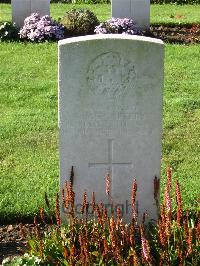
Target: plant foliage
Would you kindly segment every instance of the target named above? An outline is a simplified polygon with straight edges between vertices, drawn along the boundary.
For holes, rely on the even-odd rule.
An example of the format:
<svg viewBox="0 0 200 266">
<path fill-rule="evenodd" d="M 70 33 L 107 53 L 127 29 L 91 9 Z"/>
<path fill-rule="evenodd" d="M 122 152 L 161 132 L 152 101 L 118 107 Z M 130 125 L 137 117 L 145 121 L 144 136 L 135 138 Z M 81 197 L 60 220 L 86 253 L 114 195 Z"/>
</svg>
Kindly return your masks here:
<svg viewBox="0 0 200 266">
<path fill-rule="evenodd" d="M 47 225 L 44 209 L 40 209 L 41 224 L 35 217 L 34 223 L 35 225 L 34 234 L 28 242 L 28 254 L 32 257 L 40 258 L 45 265 L 133 265 L 168 265 L 172 266 L 183 265 L 197 266 L 200 262 L 200 216 L 198 210 L 195 216 L 191 214 L 188 211 L 184 212 L 182 208 L 182 201 L 179 182 L 175 181 L 175 187 L 173 190 L 171 169 L 167 169 L 167 184 L 165 190 L 163 202 L 160 209 L 160 215 L 157 223 L 145 224 L 145 214 L 141 223 L 139 225 L 136 204 L 137 182 L 133 180 L 131 200 L 132 212 L 132 221 L 129 225 L 124 223 L 121 211 L 119 207 L 109 215 L 107 209 L 104 204 L 96 202 L 94 193 L 92 193 L 91 202 L 89 202 L 87 193 L 84 193 L 81 209 L 81 216 L 76 216 L 75 209 L 75 194 L 73 190 L 73 180 L 66 182 L 64 189 L 62 191 L 62 206 L 66 210 L 68 223 L 61 225 L 59 196 L 57 194 L 55 213 L 57 225 Z M 159 186 L 159 180 L 155 176 L 154 183 L 154 196 L 155 202 L 158 206 Z M 106 194 L 111 201 L 110 188 L 110 180 L 109 175 L 106 178 Z M 172 203 L 173 199 L 176 203 L 176 210 L 172 211 Z M 46 202 L 49 207 L 48 198 Z M 41 230 L 44 225 L 46 229 Z M 91 207 L 92 212 L 88 212 Z M 173 193 L 175 197 L 172 197 Z"/>
<path fill-rule="evenodd" d="M 94 30 L 95 28 L 99 23 L 99 22 L 96 16 L 92 11 L 85 9 L 79 9 L 81 10 L 75 9 L 70 10 L 72 11 L 67 12 L 64 16 L 60 21 L 65 27 L 66 29 L 66 35 L 69 36 L 79 36 L 83 35 L 94 34 Z"/>
<path fill-rule="evenodd" d="M 9 22 L 5 22 L 1 24 L 0 25 L 0 41 L 6 41 L 10 40 L 8 41 L 16 40 L 18 37 L 18 31 L 16 27 L 13 23 Z"/>
</svg>

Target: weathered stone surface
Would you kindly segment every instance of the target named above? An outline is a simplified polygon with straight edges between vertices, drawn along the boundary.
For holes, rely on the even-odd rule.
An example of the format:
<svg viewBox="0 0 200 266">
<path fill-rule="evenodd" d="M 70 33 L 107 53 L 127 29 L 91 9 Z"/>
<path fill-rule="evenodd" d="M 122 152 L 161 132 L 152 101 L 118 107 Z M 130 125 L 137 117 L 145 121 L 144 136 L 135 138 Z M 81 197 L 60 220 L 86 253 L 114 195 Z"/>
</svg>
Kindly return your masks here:
<svg viewBox="0 0 200 266">
<path fill-rule="evenodd" d="M 142 29 L 148 29 L 150 25 L 150 0 L 112 0 L 112 17 L 119 18 L 125 18 L 125 17 L 134 19 L 134 20 L 138 26 Z"/>
<path fill-rule="evenodd" d="M 108 204 L 108 199 L 105 192 L 105 177 L 108 172 L 111 176 L 111 194 L 115 207 L 119 204 L 123 206 L 123 217 L 129 221 L 131 214 L 130 201 L 133 178 L 137 178 L 138 188 L 138 209 L 140 217 L 147 211 L 150 219 L 156 219 L 157 215 L 153 194 L 153 181 L 155 176 L 160 177 L 162 110 L 163 64 L 163 43 L 159 40 L 137 36 L 111 35 L 97 35 L 66 39 L 59 42 L 59 120 L 60 142 L 60 181 L 61 187 L 69 177 L 71 166 L 74 166 L 75 175 L 74 182 L 74 188 L 76 195 L 76 211 L 79 212 L 84 190 L 90 196 L 94 191 L 97 200 Z"/>
<path fill-rule="evenodd" d="M 22 27 L 24 23 L 24 19 L 29 16 L 33 13 L 37 12 L 38 13 L 41 15 L 50 15 L 50 0 L 13 0 L 11 1 L 12 7 L 12 21 L 16 23 L 16 25 L 18 28 Z"/>
</svg>

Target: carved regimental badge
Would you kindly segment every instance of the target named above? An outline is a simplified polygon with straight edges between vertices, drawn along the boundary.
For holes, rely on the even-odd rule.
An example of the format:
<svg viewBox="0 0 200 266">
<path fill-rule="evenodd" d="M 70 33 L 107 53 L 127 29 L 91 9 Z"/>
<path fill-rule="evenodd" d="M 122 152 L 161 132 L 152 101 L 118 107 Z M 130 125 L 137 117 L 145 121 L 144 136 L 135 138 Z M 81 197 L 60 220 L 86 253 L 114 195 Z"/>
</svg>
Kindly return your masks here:
<svg viewBox="0 0 200 266">
<path fill-rule="evenodd" d="M 87 74 L 87 80 L 89 88 L 91 92 L 97 95 L 104 95 L 107 97 L 117 97 L 126 94 L 129 88 L 134 86 L 134 81 L 136 76 L 135 72 L 135 68 L 132 62 L 124 58 L 120 53 L 114 52 L 110 52 L 100 55 L 96 58 L 94 60 L 90 65 Z"/>
</svg>

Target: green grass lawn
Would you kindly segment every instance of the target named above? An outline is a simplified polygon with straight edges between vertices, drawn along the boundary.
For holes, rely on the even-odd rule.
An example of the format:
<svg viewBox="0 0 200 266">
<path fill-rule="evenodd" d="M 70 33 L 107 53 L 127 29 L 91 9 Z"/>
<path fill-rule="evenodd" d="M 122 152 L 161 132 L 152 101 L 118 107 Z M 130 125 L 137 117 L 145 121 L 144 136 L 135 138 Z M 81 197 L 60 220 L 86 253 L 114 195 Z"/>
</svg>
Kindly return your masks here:
<svg viewBox="0 0 200 266">
<path fill-rule="evenodd" d="M 189 23 L 200 22 L 200 5 L 175 5 L 167 4 L 165 5 L 151 5 L 151 23 Z M 63 16 L 65 12 L 73 8 L 86 8 L 90 9 L 95 12 L 95 13 L 101 21 L 108 19 L 111 15 L 111 6 L 106 4 L 98 4 L 94 5 L 80 4 L 82 5 L 76 4 L 77 5 L 69 4 L 51 4 L 51 16 L 57 19 L 58 18 Z M 11 20 L 11 5 L 7 4 L 0 4 L 0 21 Z"/>
<path fill-rule="evenodd" d="M 49 193 L 52 202 L 58 189 L 58 162 L 57 123 L 57 43 L 34 44 L 12 43 L 0 43 L 0 176 L 0 223 L 12 221 L 18 217 L 32 217 L 44 202 L 44 192 Z M 199 58 L 200 50 L 200 45 L 166 45 L 165 72 L 164 115 L 162 172 L 163 176 L 167 165 L 174 167 L 174 177 L 179 177 L 183 193 L 183 197 L 186 207 L 193 209 L 200 190 L 200 183 L 199 179 L 200 171 L 200 93 L 199 76 L 200 62 Z M 197 14 L 199 6 L 152 5 L 152 22 L 179 22 L 175 18 L 170 18 L 171 14 L 188 14 L 180 21 L 185 22 L 194 22 L 198 20 Z M 109 18 L 109 5 L 80 5 L 89 7 L 96 13 L 101 20 Z M 68 9 L 72 9 L 72 5 L 52 5 L 51 8 L 53 17 L 58 18 Z M 0 20 L 9 20 L 10 5 L 0 4 Z"/>
</svg>

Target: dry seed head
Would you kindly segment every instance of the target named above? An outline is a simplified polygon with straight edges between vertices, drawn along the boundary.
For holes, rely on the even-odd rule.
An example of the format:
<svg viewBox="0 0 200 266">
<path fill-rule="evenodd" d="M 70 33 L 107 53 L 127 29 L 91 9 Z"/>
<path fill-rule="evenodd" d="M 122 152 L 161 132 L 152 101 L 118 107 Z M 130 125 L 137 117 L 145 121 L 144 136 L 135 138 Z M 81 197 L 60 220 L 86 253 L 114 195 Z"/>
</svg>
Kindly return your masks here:
<svg viewBox="0 0 200 266">
<path fill-rule="evenodd" d="M 74 179 L 74 168 L 72 165 L 70 173 L 70 182 L 73 187 Z"/>
<path fill-rule="evenodd" d="M 40 216 L 42 223 L 46 224 L 45 223 L 45 220 L 44 209 L 42 208 L 39 209 Z"/>
<path fill-rule="evenodd" d="M 38 225 L 37 218 L 35 215 L 34 220 L 34 225 L 37 226 Z"/>
<path fill-rule="evenodd" d="M 56 198 L 56 202 L 55 213 L 57 225 L 60 226 L 61 224 L 60 212 L 59 201 L 59 196 L 57 192 Z"/>
<path fill-rule="evenodd" d="M 48 208 L 50 208 L 50 206 L 48 196 L 46 192 L 45 193 L 45 202 Z"/>
<path fill-rule="evenodd" d="M 150 248 L 148 240 L 146 239 L 144 233 L 144 229 L 142 225 L 140 228 L 141 236 L 142 252 L 142 256 L 145 262 L 146 262 L 150 265 L 151 265 L 152 259 L 150 252 Z"/>
<path fill-rule="evenodd" d="M 172 168 L 168 167 L 167 168 L 167 185 L 169 189 L 171 189 L 172 181 Z"/>
<path fill-rule="evenodd" d="M 181 221 L 183 213 L 182 208 L 182 200 L 181 195 L 179 182 L 177 180 L 176 183 L 176 193 L 177 209 L 177 224 L 180 228 L 181 224 Z"/>
<path fill-rule="evenodd" d="M 190 255 L 193 251 L 192 240 L 193 242 L 193 229 L 191 228 L 189 228 L 189 232 L 188 237 L 186 242 L 187 242 L 188 247 L 187 251 L 188 253 L 186 254 Z"/>
<path fill-rule="evenodd" d="M 110 188 L 111 184 L 110 175 L 108 172 L 105 178 L 106 184 L 106 193 L 109 197 L 110 193 Z"/>
<path fill-rule="evenodd" d="M 166 209 L 167 214 L 170 214 L 171 216 L 172 210 L 171 201 L 170 194 L 168 188 L 169 187 L 166 187 L 165 194 L 164 193 L 164 198 Z"/>
<path fill-rule="evenodd" d="M 86 209 L 87 205 L 87 194 L 88 193 L 84 192 L 82 206 L 81 211 L 82 215 Z"/>
<path fill-rule="evenodd" d="M 92 203 L 91 201 L 92 205 L 93 213 L 95 210 L 95 204 L 96 206 L 95 198 L 95 194 L 96 193 L 92 192 Z"/>
<path fill-rule="evenodd" d="M 69 256 L 69 253 L 67 247 L 64 247 L 63 255 L 64 255 L 65 260 L 67 260 Z"/>
<path fill-rule="evenodd" d="M 131 198 L 132 208 L 136 207 L 135 206 L 136 197 L 137 189 L 137 183 L 135 178 L 132 185 L 132 189 Z"/>
<path fill-rule="evenodd" d="M 154 181 L 154 199 L 157 200 L 158 198 L 158 196 L 160 188 L 160 179 L 157 178 L 157 176 L 155 176 Z"/>
</svg>

